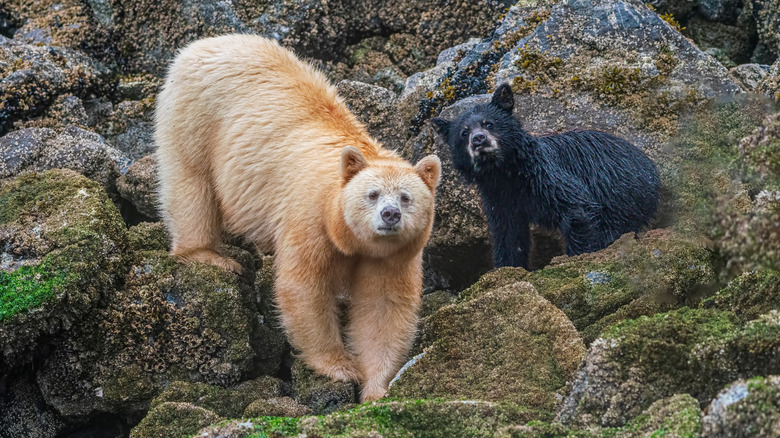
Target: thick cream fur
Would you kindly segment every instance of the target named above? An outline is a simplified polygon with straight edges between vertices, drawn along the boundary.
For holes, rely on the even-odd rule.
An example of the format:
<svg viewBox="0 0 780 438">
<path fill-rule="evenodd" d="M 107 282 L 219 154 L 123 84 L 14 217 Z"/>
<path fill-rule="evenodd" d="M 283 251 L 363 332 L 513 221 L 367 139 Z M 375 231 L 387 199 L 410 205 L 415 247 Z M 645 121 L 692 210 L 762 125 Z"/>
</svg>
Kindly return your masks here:
<svg viewBox="0 0 780 438">
<path fill-rule="evenodd" d="M 272 40 L 248 35 L 232 35 L 199 40 L 181 51 L 173 62 L 157 102 L 155 138 L 158 146 L 161 214 L 172 237 L 172 254 L 184 260 L 205 262 L 240 272 L 240 264 L 217 253 L 223 231 L 245 236 L 264 252 L 275 251 L 276 297 L 284 327 L 305 361 L 318 372 L 339 380 L 358 380 L 363 384 L 362 400 L 375 400 L 385 393 L 387 384 L 407 354 L 415 331 L 421 291 L 421 254 L 432 227 L 435 189 L 439 181 L 440 163 L 435 156 L 426 157 L 414 167 L 370 137 L 323 75 Z M 377 229 L 377 210 L 395 201 L 403 213 L 399 229 L 387 234 Z M 343 344 L 337 298 L 346 294 L 350 300 L 349 326 L 345 328 L 349 344 Z M 369 190 L 380 190 L 384 204 L 378 205 L 367 198 Z"/>
</svg>

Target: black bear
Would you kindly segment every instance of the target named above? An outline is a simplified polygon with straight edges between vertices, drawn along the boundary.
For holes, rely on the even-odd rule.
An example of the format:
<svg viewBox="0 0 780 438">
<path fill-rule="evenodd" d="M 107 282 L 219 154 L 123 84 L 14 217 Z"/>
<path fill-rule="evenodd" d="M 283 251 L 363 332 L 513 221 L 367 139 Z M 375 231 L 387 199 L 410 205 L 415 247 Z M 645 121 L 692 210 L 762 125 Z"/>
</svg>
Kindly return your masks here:
<svg viewBox="0 0 780 438">
<path fill-rule="evenodd" d="M 470 183 L 475 183 L 480 191 L 492 241 L 494 266 L 519 266 L 528 269 L 530 238 L 529 224 L 533 223 L 543 227 L 560 229 L 566 244 L 566 254 L 574 255 L 603 249 L 624 233 L 636 231 L 647 225 L 657 209 L 660 189 L 660 180 L 654 163 L 639 149 L 623 139 L 598 131 L 572 131 L 554 135 L 535 137 L 523 129 L 520 121 L 513 117 L 514 95 L 509 84 L 503 84 L 495 90 L 490 103 L 472 106 L 455 120 L 431 119 L 434 128 L 449 146 L 454 168 Z"/>
</svg>

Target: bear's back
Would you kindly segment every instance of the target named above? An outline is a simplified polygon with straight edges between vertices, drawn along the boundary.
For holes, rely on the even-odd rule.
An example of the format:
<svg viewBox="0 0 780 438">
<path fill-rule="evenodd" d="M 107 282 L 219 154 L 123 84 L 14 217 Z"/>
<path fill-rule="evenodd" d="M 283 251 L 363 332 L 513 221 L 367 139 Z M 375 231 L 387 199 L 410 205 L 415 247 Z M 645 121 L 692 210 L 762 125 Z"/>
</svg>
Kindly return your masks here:
<svg viewBox="0 0 780 438">
<path fill-rule="evenodd" d="M 287 219 L 320 221 L 323 200 L 328 198 L 327 192 L 338 179 L 339 156 L 344 145 L 356 146 L 367 158 L 395 155 L 379 146 L 350 112 L 323 74 L 271 39 L 251 35 L 228 35 L 198 41 L 183 49 L 172 65 L 158 100 L 156 115 L 156 134 L 161 171 L 197 171 L 213 186 L 225 227 L 228 231 L 246 235 L 252 240 L 272 243 Z M 177 169 L 167 169 L 174 163 Z"/>
</svg>

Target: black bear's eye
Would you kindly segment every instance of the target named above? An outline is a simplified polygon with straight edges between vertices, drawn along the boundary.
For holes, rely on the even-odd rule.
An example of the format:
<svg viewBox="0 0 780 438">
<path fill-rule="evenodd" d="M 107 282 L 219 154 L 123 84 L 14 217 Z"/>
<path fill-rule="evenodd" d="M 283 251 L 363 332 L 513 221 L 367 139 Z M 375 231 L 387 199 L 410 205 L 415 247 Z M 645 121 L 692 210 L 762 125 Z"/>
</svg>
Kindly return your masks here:
<svg viewBox="0 0 780 438">
<path fill-rule="evenodd" d="M 379 196 L 379 192 L 375 190 L 373 190 L 368 194 L 368 198 L 373 201 L 377 200 Z"/>
<path fill-rule="evenodd" d="M 493 123 L 489 122 L 484 122 L 484 127 L 487 129 L 492 129 L 493 127 Z"/>
<path fill-rule="evenodd" d="M 461 133 L 462 138 L 463 137 L 467 137 L 469 133 L 468 129 L 464 129 Z"/>
</svg>

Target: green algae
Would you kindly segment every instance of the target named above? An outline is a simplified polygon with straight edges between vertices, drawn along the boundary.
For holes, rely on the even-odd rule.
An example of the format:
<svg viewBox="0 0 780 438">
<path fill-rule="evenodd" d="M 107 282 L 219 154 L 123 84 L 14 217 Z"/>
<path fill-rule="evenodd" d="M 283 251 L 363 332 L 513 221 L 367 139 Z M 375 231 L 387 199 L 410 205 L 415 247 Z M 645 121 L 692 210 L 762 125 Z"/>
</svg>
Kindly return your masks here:
<svg viewBox="0 0 780 438">
<path fill-rule="evenodd" d="M 714 308 L 732 311 L 741 321 L 746 322 L 757 318 L 761 315 L 780 308 L 780 272 L 775 270 L 756 270 L 758 271 L 747 272 L 729 282 L 727 286 L 701 302 L 699 307 L 706 308 Z"/>
<path fill-rule="evenodd" d="M 167 402 L 156 407 L 136 426 L 132 430 L 131 435 L 135 438 L 150 438 L 154 437 L 183 438 L 191 436 L 200 429 L 219 420 L 219 416 L 209 410 L 187 403 Z"/>
<path fill-rule="evenodd" d="M 15 271 L 10 272 L 0 271 L 0 321 L 37 307 L 54 297 L 58 290 L 68 283 L 69 275 L 64 272 L 53 272 L 48 268 L 46 263 L 42 263 L 36 266 L 23 266 Z"/>
</svg>

